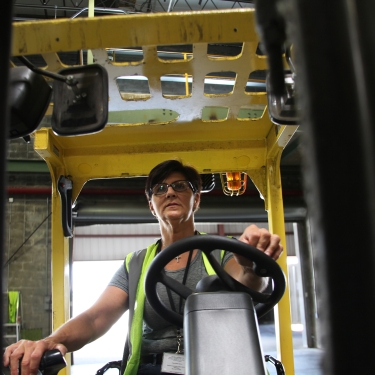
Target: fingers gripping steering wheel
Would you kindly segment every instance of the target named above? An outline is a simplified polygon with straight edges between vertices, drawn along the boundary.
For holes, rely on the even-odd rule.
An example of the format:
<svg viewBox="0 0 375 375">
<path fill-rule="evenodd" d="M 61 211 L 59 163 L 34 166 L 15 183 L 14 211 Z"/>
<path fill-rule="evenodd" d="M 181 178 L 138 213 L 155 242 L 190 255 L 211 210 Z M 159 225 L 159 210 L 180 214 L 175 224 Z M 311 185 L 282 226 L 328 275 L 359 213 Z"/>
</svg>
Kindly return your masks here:
<svg viewBox="0 0 375 375">
<path fill-rule="evenodd" d="M 156 256 L 150 265 L 145 278 L 145 291 L 147 299 L 152 307 L 158 314 L 171 323 L 180 327 L 183 327 L 183 316 L 165 305 L 159 298 L 157 292 L 157 283 L 159 282 L 166 286 L 186 300 L 188 296 L 196 292 L 181 283 L 165 275 L 163 271 L 165 266 L 172 260 L 179 255 L 192 249 L 199 249 L 204 252 L 217 275 L 227 288 L 232 291 L 240 292 L 244 292 L 250 295 L 254 302 L 258 302 L 255 308 L 258 319 L 274 307 L 284 294 L 286 282 L 284 274 L 279 265 L 270 257 L 254 247 L 237 240 L 221 236 L 207 235 L 200 236 L 192 236 L 178 241 L 167 247 Z M 230 276 L 217 261 L 211 252 L 216 249 L 223 249 L 243 256 L 253 261 L 256 274 L 262 277 L 270 277 L 273 281 L 273 289 L 271 294 L 260 293 L 243 285 Z"/>
</svg>

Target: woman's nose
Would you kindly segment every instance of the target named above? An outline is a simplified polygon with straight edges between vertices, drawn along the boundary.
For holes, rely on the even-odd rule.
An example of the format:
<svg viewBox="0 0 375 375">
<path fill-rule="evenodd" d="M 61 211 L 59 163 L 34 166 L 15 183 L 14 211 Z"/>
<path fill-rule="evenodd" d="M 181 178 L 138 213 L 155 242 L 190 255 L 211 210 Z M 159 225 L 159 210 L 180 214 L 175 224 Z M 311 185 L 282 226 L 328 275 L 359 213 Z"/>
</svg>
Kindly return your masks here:
<svg viewBox="0 0 375 375">
<path fill-rule="evenodd" d="M 168 189 L 166 195 L 167 197 L 171 196 L 175 196 L 175 192 L 173 188 L 170 186 L 168 186 Z"/>
</svg>

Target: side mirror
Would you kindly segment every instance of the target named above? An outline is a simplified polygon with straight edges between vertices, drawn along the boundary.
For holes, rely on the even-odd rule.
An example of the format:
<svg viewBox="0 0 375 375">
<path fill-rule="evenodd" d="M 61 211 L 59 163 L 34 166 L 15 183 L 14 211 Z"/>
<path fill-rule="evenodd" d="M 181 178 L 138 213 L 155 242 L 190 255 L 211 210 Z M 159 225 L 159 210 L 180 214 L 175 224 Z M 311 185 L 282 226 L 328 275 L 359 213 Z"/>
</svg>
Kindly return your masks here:
<svg viewBox="0 0 375 375">
<path fill-rule="evenodd" d="M 101 131 L 106 125 L 108 118 L 108 75 L 106 69 L 96 63 L 91 65 L 63 69 L 58 72 L 59 75 L 65 77 L 66 81 L 55 80 L 53 84 L 54 98 L 54 106 L 52 118 L 52 129 L 57 135 L 66 136 L 70 136 L 95 133 Z"/>
<path fill-rule="evenodd" d="M 266 87 L 268 99 L 268 110 L 270 118 L 272 122 L 278 125 L 299 125 L 300 119 L 300 115 L 298 106 L 296 102 L 295 93 L 295 86 L 294 79 L 292 74 L 285 74 L 285 91 L 283 95 L 277 95 L 272 92 L 270 85 L 270 80 L 268 74 L 266 81 Z"/>
<path fill-rule="evenodd" d="M 45 114 L 49 105 L 52 93 L 52 89 L 43 77 L 26 67 L 16 67 L 10 69 L 10 75 L 9 98 L 11 110 L 10 111 L 10 124 L 8 137 L 11 139 L 26 137 L 37 129 Z"/>
<path fill-rule="evenodd" d="M 10 69 L 11 82 L 10 87 L 11 117 L 10 132 L 9 138 L 15 138 L 26 137 L 36 129 L 43 118 L 50 102 L 52 90 L 43 76 L 49 77 L 53 79 L 54 106 L 52 118 L 52 129 L 57 135 L 70 136 L 97 133 L 105 127 L 108 117 L 108 75 L 106 69 L 97 64 L 67 68 L 55 73 L 35 67 L 24 55 L 17 58 L 24 63 L 25 67 L 15 68 Z"/>
</svg>

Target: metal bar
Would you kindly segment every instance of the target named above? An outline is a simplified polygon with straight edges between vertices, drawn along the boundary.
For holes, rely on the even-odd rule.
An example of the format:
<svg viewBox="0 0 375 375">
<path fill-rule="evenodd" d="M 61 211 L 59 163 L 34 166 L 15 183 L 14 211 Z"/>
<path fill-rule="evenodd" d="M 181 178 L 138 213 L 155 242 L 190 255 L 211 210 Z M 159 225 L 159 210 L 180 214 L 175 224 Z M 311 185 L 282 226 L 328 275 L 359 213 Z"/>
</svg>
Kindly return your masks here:
<svg viewBox="0 0 375 375">
<path fill-rule="evenodd" d="M 319 346 L 318 338 L 317 315 L 317 311 L 315 289 L 314 269 L 312 249 L 307 237 L 308 233 L 306 226 L 306 220 L 293 223 L 295 239 L 297 243 L 295 247 L 297 256 L 301 266 L 301 273 L 303 289 L 304 317 L 305 317 L 304 328 L 307 346 L 310 348 L 318 348 Z"/>
<path fill-rule="evenodd" d="M 163 6 L 161 2 L 158 0 L 157 1 L 162 9 L 163 9 L 164 12 L 166 12 L 166 10 Z M 145 2 L 144 2 L 141 7 L 140 10 L 142 13 L 143 4 L 147 3 Z"/>
<path fill-rule="evenodd" d="M 1 197 L 0 202 L 0 212 L 1 217 L 0 222 L 0 238 L 4 239 L 5 233 L 5 219 L 6 205 L 5 207 L 6 193 L 5 191 L 7 178 L 6 177 L 6 161 L 7 149 L 8 127 L 10 114 L 8 98 L 9 76 L 9 62 L 11 42 L 11 35 L 12 31 L 11 24 L 13 7 L 12 2 L 6 1 L 2 7 L 2 21 L 0 24 L 0 40 L 2 48 L 2 52 L 0 56 L 0 70 L 1 74 L 0 83 L 0 122 L 2 126 L 0 126 L 0 139 L 1 145 L 0 149 L 2 150 L 0 158 L 0 174 L 2 177 L 2 182 L 0 192 Z M 0 264 L 3 264 L 4 246 L 4 241 L 2 240 L 0 246 Z M 2 291 L 3 289 L 3 267 L 1 267 L 0 276 L 0 285 Z M 3 300 L 2 298 L 0 309 L 0 318 L 3 323 Z M 3 339 L 3 328 L 1 324 L 0 331 L 1 338 Z"/>
<path fill-rule="evenodd" d="M 88 11 L 88 16 L 89 18 L 94 17 L 94 0 L 89 0 L 88 5 L 89 5 L 87 9 Z M 90 48 L 88 51 L 87 49 L 87 64 L 93 64 L 94 58 L 93 59 L 93 54 Z"/>
<path fill-rule="evenodd" d="M 52 289 L 52 314 L 53 318 L 52 323 L 52 331 L 54 331 L 67 321 L 70 319 L 70 288 L 69 255 L 69 239 L 64 237 L 61 223 L 62 209 L 59 195 L 58 195 L 56 187 L 56 180 L 52 178 L 53 192 L 52 197 L 51 246 L 52 252 L 51 257 L 52 271 L 51 269 Z M 60 371 L 60 375 L 70 375 L 70 366 Z M 68 353 L 66 357 L 68 364 L 70 361 L 70 353 Z"/>
<path fill-rule="evenodd" d="M 49 10 L 47 9 L 56 10 L 54 9 L 65 11 L 78 11 L 82 8 L 76 7 L 69 7 L 63 6 L 61 7 L 53 5 L 43 5 L 25 4 L 21 4 L 17 3 L 19 4 L 14 4 L 14 7 L 17 8 L 31 8 L 43 10 Z"/>
<path fill-rule="evenodd" d="M 15 4 L 14 6 L 18 8 L 30 8 L 38 10 L 43 10 L 64 11 L 68 11 L 77 12 L 70 18 L 74 18 L 78 16 L 89 9 L 89 7 L 79 8 L 81 7 L 71 7 L 52 5 L 54 6 L 44 5 L 22 4 Z M 126 14 L 129 12 L 127 12 L 122 9 L 115 8 L 95 7 L 94 10 L 98 12 L 110 14 Z"/>
<path fill-rule="evenodd" d="M 79 18 L 71 20 L 62 19 L 33 22 L 18 22 L 13 24 L 13 39 L 12 52 L 13 56 L 65 51 L 76 51 L 82 49 L 87 49 L 125 47 L 134 47 L 148 45 L 164 45 L 179 44 L 208 43 L 214 41 L 218 43 L 232 43 L 258 40 L 256 32 L 252 27 L 254 23 L 254 11 L 250 9 L 241 9 L 239 10 L 219 10 L 207 12 L 175 12 L 151 14 L 132 14 L 125 16 L 105 16 L 90 18 Z M 129 33 L 129 30 L 148 30 L 148 33 Z M 80 38 L 72 38 L 72 35 L 80 35 Z M 222 22 L 223 17 L 227 22 Z M 96 35 L 101 35 L 100 39 Z"/>
<path fill-rule="evenodd" d="M 375 302 L 375 259 L 374 160 L 374 110 L 369 108 L 368 103 L 374 94 L 375 80 L 371 70 L 375 63 L 373 47 L 375 35 L 373 19 L 375 12 L 375 3 L 371 0 L 359 2 L 340 0 L 329 2 L 322 0 L 311 1 L 295 0 L 288 9 L 294 11 L 293 39 L 296 55 L 301 111 L 304 115 L 302 141 L 305 184 L 308 188 L 305 193 L 313 225 L 317 280 L 318 304 L 322 306 L 320 314 L 324 344 L 323 373 L 335 375 L 355 373 L 364 374 L 373 372 L 373 362 L 364 360 L 364 354 L 375 352 L 375 340 L 364 340 L 364 331 L 368 338 L 375 334 L 375 324 L 372 307 Z M 347 199 L 355 191 L 356 199 Z"/>
<path fill-rule="evenodd" d="M 190 5 L 187 0 L 185 0 L 186 5 L 188 6 L 190 10 L 194 10 L 193 9 Z M 176 6 L 178 1 L 178 0 L 177 0 L 175 4 Z"/>
<path fill-rule="evenodd" d="M 289 287 L 288 276 L 286 239 L 284 219 L 284 207 L 282 197 L 282 193 L 280 169 L 280 161 L 282 150 L 280 146 L 277 154 L 274 149 L 270 149 L 267 154 L 266 176 L 267 186 L 267 193 L 265 199 L 265 203 L 267 208 L 269 228 L 270 232 L 278 234 L 284 247 L 284 251 L 278 261 L 278 263 L 282 269 L 287 279 L 287 286 L 283 297 L 274 309 L 275 315 L 275 326 L 276 340 L 278 356 L 285 368 L 287 374 L 294 375 L 293 339 L 291 329 L 291 316 Z"/>
<path fill-rule="evenodd" d="M 121 9 L 105 8 L 101 8 L 95 7 L 91 9 L 93 10 L 91 11 L 104 14 L 126 14 L 129 13 Z M 91 17 L 94 15 L 90 15 L 91 2 L 90 4 L 89 2 L 89 7 L 83 8 L 81 9 L 71 17 L 69 18 L 73 19 L 77 17 L 82 14 L 82 13 L 87 11 L 89 13 L 89 17 Z"/>
<path fill-rule="evenodd" d="M 173 10 L 175 3 L 176 0 L 169 0 L 167 12 L 169 12 Z"/>
<path fill-rule="evenodd" d="M 360 112 L 363 126 L 362 132 L 362 138 L 365 155 L 365 167 L 368 173 L 367 183 L 366 186 L 371 195 L 375 184 L 375 159 L 374 161 L 375 149 L 374 127 L 375 119 L 375 109 L 372 102 L 375 94 L 375 81 L 373 73 L 373 65 L 375 61 L 375 52 L 373 47 L 375 44 L 375 31 L 372 18 L 370 12 L 375 12 L 375 7 L 373 2 L 369 1 L 356 2 L 352 0 L 347 2 L 347 13 L 349 20 L 349 29 L 352 51 L 352 56 L 356 81 L 356 86 L 358 94 Z M 375 212 L 375 198 L 371 202 L 372 212 Z"/>
<path fill-rule="evenodd" d="M 214 6 L 217 10 L 218 9 L 215 3 L 211 0 L 211 2 Z"/>
</svg>

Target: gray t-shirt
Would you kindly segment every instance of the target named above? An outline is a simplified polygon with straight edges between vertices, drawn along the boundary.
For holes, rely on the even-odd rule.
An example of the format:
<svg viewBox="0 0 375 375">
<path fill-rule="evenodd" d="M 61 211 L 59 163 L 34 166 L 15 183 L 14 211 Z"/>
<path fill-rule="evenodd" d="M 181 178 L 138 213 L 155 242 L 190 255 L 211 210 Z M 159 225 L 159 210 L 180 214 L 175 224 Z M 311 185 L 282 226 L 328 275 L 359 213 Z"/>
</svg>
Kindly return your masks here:
<svg viewBox="0 0 375 375">
<path fill-rule="evenodd" d="M 176 352 L 177 348 L 177 327 L 172 325 L 157 314 L 151 307 L 146 298 L 144 312 L 144 316 L 142 346 L 142 355 L 167 352 Z M 196 285 L 203 277 L 208 276 L 204 264 L 201 251 L 199 250 L 191 263 L 188 272 L 186 286 L 193 290 L 196 290 Z M 115 274 L 109 284 L 109 285 L 118 287 L 128 293 L 128 275 L 123 264 Z M 158 284 L 157 289 L 158 294 L 161 300 L 166 306 L 170 306 L 170 303 L 165 285 Z M 185 271 L 185 267 L 183 269 L 172 271 L 165 270 L 166 275 L 182 283 Z M 221 263 L 223 267 L 234 255 L 226 251 Z M 176 309 L 179 310 L 180 298 L 178 295 L 171 291 L 172 296 Z M 184 299 L 182 303 L 181 311 L 183 311 L 184 305 Z"/>
</svg>

